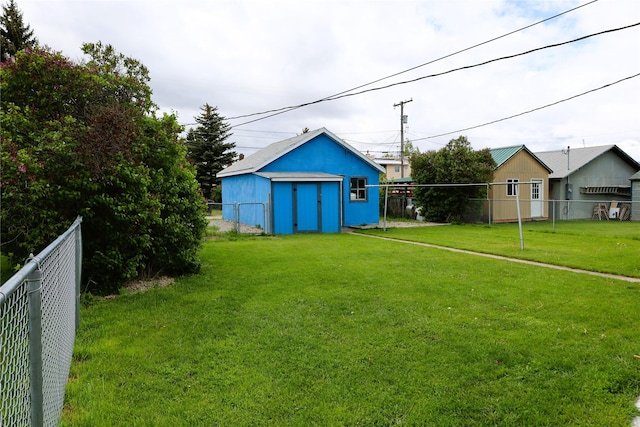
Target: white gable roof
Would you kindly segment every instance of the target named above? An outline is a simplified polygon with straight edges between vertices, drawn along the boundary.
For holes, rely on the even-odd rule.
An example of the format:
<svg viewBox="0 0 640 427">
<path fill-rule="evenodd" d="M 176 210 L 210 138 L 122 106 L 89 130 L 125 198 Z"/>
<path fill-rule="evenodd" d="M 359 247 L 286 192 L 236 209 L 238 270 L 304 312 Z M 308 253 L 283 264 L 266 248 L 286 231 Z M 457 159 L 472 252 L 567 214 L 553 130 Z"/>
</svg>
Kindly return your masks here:
<svg viewBox="0 0 640 427">
<path fill-rule="evenodd" d="M 231 176 L 258 172 L 262 168 L 307 142 L 322 134 L 326 134 L 330 138 L 382 173 L 386 172 L 382 167 L 332 133 L 325 128 L 321 128 L 285 140 L 274 143 L 218 172 L 217 177 L 221 178 Z"/>
</svg>

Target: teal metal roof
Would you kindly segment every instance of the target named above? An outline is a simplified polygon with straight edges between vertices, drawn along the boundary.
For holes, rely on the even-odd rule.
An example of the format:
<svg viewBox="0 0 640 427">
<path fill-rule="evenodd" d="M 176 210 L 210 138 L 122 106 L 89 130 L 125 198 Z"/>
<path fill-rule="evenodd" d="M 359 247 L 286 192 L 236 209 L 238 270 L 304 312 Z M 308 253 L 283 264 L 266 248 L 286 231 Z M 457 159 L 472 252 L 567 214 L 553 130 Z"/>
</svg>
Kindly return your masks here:
<svg viewBox="0 0 640 427">
<path fill-rule="evenodd" d="M 525 145 L 516 145 L 518 146 L 502 147 L 503 148 L 490 149 L 490 152 L 493 158 L 496 163 L 496 170 L 500 167 L 511 158 L 521 151 L 524 150 L 543 166 L 543 167 L 549 171 L 549 173 L 553 173 L 553 170 L 543 161 L 535 154 L 530 151 Z"/>
<path fill-rule="evenodd" d="M 498 168 L 508 160 L 524 148 L 524 145 L 517 145 L 519 146 L 514 146 L 491 149 L 490 152 L 493 158 L 496 163 L 496 169 Z"/>
</svg>

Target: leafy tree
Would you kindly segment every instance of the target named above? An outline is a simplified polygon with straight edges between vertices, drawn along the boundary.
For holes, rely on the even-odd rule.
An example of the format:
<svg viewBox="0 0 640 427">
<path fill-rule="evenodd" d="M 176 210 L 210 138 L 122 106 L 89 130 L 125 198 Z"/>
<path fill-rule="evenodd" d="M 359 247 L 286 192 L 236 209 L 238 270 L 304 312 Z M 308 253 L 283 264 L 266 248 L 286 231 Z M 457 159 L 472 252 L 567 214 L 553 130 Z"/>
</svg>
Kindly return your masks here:
<svg viewBox="0 0 640 427">
<path fill-rule="evenodd" d="M 147 117 L 144 122 L 143 161 L 148 167 L 152 192 L 160 204 L 159 216 L 155 220 L 150 230 L 152 238 L 150 256 L 145 263 L 148 273 L 152 274 L 161 271 L 167 274 L 177 274 L 197 272 L 201 266 L 197 255 L 206 225 L 204 217 L 206 205 L 198 187 L 193 166 L 186 157 L 186 147 L 183 140 L 179 140 L 178 136 L 183 130 L 174 115 L 166 115 L 161 119 Z"/>
<path fill-rule="evenodd" d="M 420 154 L 420 152 L 419 147 L 413 145 L 413 143 L 409 140 L 408 140 L 404 142 L 404 152 L 406 157 L 410 157 L 414 155 Z"/>
<path fill-rule="evenodd" d="M 173 114 L 156 117 L 146 68 L 136 60 L 117 54 L 112 47 L 99 44 L 85 44 L 82 49 L 90 58 L 85 64 L 75 64 L 60 54 L 43 49 L 18 52 L 14 61 L 3 62 L 0 71 L 0 89 L 2 96 L 0 124 L 3 208 L 0 212 L 0 231 L 3 252 L 15 262 L 22 262 L 31 252 L 37 253 L 65 229 L 77 215 L 83 215 L 83 278 L 89 291 L 100 293 L 115 292 L 123 282 L 144 274 L 180 274 L 194 272 L 198 269 L 197 253 L 206 224 L 204 220 L 205 203 L 198 191 L 194 168 L 187 160 L 184 142 L 178 137 L 182 130 Z"/>
<path fill-rule="evenodd" d="M 198 126 L 189 130 L 186 138 L 187 142 L 188 157 L 196 165 L 196 177 L 205 199 L 211 199 L 215 188 L 219 183 L 216 174 L 235 159 L 237 155 L 233 150 L 235 143 L 224 142 L 231 136 L 229 124 L 224 122 L 224 117 L 220 116 L 216 108 L 206 104 L 200 108 L 202 112 L 196 119 Z"/>
<path fill-rule="evenodd" d="M 14 0 L 10 0 L 8 4 L 2 6 L 3 14 L 0 18 L 0 60 L 8 59 L 15 56 L 18 51 L 28 48 L 34 48 L 37 43 L 34 33 L 30 26 L 23 23 L 23 14 L 18 8 Z"/>
<path fill-rule="evenodd" d="M 447 184 L 488 183 L 492 179 L 495 163 L 488 149 L 474 151 L 465 135 L 452 140 L 441 150 L 415 154 L 411 157 L 412 167 L 412 176 L 416 184 Z M 451 187 L 417 187 L 415 193 L 417 204 L 423 208 L 423 214 L 427 221 L 444 222 L 456 222 L 473 221 L 479 218 L 486 194 L 486 186 L 453 186 Z"/>
</svg>

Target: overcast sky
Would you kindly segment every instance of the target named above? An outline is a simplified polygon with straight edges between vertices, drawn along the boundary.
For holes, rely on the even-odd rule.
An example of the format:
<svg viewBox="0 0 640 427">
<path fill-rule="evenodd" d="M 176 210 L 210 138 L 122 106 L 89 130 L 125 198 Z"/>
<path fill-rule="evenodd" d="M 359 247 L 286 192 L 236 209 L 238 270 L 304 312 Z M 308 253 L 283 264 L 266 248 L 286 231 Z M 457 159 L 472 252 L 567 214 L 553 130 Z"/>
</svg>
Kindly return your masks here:
<svg viewBox="0 0 640 427">
<path fill-rule="evenodd" d="M 508 117 L 593 90 L 640 73 L 640 26 L 593 37 L 586 40 L 443 75 L 313 105 L 251 123 L 241 124 L 261 116 L 239 119 L 233 117 L 315 101 L 430 62 L 426 65 L 360 89 L 376 88 L 499 58 L 640 22 L 640 0 L 558 1 L 443 0 L 290 0 L 170 0 L 17 0 L 18 6 L 40 42 L 79 62 L 81 43 L 101 41 L 142 62 L 150 70 L 153 98 L 163 112 L 175 112 L 181 124 L 192 124 L 203 103 L 213 104 L 234 128 L 230 141 L 236 143 L 238 152 L 249 154 L 268 144 L 301 133 L 302 129 L 325 127 L 360 150 L 381 156 L 385 152 L 397 152 L 400 147 L 400 108 L 393 105 L 405 100 L 404 113 L 409 117 L 404 136 L 422 151 L 439 149 L 451 139 L 465 134 L 476 149 L 525 144 L 533 152 L 615 144 L 640 162 L 640 76 L 553 106 L 491 125 L 464 131 L 459 130 Z M 584 6 L 565 15 L 442 60 L 433 61 L 579 6 Z"/>
</svg>

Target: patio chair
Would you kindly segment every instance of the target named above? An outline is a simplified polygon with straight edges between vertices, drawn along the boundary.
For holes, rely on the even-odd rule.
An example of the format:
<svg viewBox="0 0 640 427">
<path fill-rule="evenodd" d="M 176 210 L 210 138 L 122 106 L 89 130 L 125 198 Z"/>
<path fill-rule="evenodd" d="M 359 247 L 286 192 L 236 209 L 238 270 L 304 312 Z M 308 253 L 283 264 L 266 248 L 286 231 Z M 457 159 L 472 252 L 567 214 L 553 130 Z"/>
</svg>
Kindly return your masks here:
<svg viewBox="0 0 640 427">
<path fill-rule="evenodd" d="M 592 219 L 595 219 L 602 220 L 604 217 L 607 221 L 609 218 L 609 212 L 605 204 L 599 203 L 598 203 L 594 205 Z"/>
</svg>

